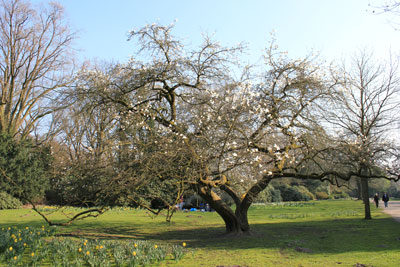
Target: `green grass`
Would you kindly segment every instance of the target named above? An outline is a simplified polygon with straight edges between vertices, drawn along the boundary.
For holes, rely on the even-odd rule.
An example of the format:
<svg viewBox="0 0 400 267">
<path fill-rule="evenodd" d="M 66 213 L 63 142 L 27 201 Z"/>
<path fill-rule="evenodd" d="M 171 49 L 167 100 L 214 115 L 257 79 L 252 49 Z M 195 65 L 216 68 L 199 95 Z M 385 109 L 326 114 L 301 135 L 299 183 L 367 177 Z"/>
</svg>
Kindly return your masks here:
<svg viewBox="0 0 400 267">
<path fill-rule="evenodd" d="M 183 259 L 176 263 L 171 260 L 162 263 L 161 266 L 314 266 L 353 266 L 358 263 L 367 266 L 400 266 L 400 224 L 378 209 L 372 208 L 373 220 L 367 221 L 363 220 L 363 204 L 359 201 L 349 200 L 345 201 L 326 201 L 310 202 L 303 204 L 256 206 L 251 207 L 249 215 L 252 231 L 252 236 L 237 238 L 224 237 L 224 225 L 222 219 L 215 213 L 187 212 L 178 212 L 168 224 L 162 216 L 154 217 L 142 210 L 113 210 L 97 218 L 90 218 L 76 223 L 68 227 L 57 227 L 56 232 L 61 235 L 79 237 L 90 239 L 135 239 L 146 240 L 162 245 L 179 245 L 186 241 L 189 248 Z M 32 226 L 40 227 L 43 223 L 39 216 L 29 209 L 0 210 L 0 227 L 15 226 L 19 227 Z M 60 214 L 54 212 L 52 219 L 62 219 Z"/>
</svg>

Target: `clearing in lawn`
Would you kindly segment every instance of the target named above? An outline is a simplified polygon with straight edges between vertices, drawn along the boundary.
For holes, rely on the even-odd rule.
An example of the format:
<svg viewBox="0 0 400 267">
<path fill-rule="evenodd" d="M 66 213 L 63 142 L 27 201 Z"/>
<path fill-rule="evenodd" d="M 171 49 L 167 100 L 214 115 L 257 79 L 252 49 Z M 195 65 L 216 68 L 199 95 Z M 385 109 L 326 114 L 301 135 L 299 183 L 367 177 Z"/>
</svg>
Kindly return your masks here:
<svg viewBox="0 0 400 267">
<path fill-rule="evenodd" d="M 373 209 L 373 220 L 363 220 L 363 206 L 361 201 L 341 200 L 339 201 L 315 201 L 303 203 L 288 203 L 272 205 L 254 205 L 251 209 L 249 215 L 252 231 L 252 236 L 238 238 L 224 237 L 225 226 L 218 215 L 212 212 L 177 212 L 171 223 L 167 223 L 162 216 L 153 217 L 144 210 L 128 209 L 121 208 L 112 210 L 97 218 L 90 218 L 66 227 L 57 227 L 56 235 L 69 239 L 71 237 L 92 240 L 107 239 L 116 239 L 131 243 L 130 239 L 147 241 L 164 246 L 187 244 L 186 252 L 182 259 L 176 262 L 171 257 L 159 262 L 158 266 L 301 266 L 400 266 L 400 224 L 379 209 Z M 43 223 L 39 216 L 29 209 L 0 210 L 0 227 L 40 227 Z M 61 218 L 61 214 L 53 213 L 53 219 Z"/>
</svg>

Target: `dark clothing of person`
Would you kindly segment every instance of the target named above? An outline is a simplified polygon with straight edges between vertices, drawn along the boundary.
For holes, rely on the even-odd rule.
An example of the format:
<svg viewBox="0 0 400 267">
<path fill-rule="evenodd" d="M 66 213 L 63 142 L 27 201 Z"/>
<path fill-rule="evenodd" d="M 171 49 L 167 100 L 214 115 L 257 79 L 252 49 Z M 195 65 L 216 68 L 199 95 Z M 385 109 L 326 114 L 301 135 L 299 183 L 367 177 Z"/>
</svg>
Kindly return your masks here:
<svg viewBox="0 0 400 267">
<path fill-rule="evenodd" d="M 385 193 L 382 197 L 382 201 L 384 202 L 385 207 L 388 207 L 389 196 Z"/>
<path fill-rule="evenodd" d="M 377 195 L 374 196 L 374 201 L 376 205 L 377 208 L 379 205 L 379 196 Z"/>
</svg>

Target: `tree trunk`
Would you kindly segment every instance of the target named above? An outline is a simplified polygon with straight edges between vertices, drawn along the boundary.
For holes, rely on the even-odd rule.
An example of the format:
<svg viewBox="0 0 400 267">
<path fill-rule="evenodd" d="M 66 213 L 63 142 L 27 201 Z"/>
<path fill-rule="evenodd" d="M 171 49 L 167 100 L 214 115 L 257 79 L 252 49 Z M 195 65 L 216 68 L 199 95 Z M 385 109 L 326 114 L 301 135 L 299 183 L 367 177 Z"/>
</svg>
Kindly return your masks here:
<svg viewBox="0 0 400 267">
<path fill-rule="evenodd" d="M 220 188 L 229 194 L 235 202 L 236 206 L 235 212 L 214 192 L 210 186 L 198 184 L 194 185 L 196 192 L 221 216 L 225 223 L 226 229 L 226 234 L 235 236 L 250 235 L 250 227 L 248 221 L 248 210 L 256 196 L 263 190 L 266 188 L 273 177 L 270 175 L 266 175 L 251 187 L 242 199 L 235 194 L 232 189 L 225 185 Z"/>
<path fill-rule="evenodd" d="M 357 194 L 358 200 L 362 200 L 363 199 L 362 195 L 362 191 L 361 180 L 363 178 L 356 177 L 355 180 L 356 180 L 357 190 Z"/>
<path fill-rule="evenodd" d="M 361 178 L 361 193 L 364 204 L 365 215 L 365 219 L 368 220 L 372 219 L 370 209 L 369 191 L 368 184 L 368 179 L 366 178 Z"/>
<path fill-rule="evenodd" d="M 248 223 L 247 214 L 247 209 L 240 209 L 238 206 L 235 213 L 215 192 L 213 192 L 210 187 L 197 185 L 196 188 L 198 193 L 221 217 L 224 221 L 226 229 L 226 234 L 234 236 L 249 235 L 250 233 L 250 228 Z"/>
</svg>

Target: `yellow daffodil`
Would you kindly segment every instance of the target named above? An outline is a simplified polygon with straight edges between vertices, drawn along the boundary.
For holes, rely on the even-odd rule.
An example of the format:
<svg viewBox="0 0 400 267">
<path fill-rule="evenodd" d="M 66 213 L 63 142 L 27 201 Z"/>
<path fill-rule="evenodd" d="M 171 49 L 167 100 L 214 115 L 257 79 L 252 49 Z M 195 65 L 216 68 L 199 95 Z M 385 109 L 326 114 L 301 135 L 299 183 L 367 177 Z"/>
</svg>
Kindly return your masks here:
<svg viewBox="0 0 400 267">
<path fill-rule="evenodd" d="M 83 245 L 86 246 L 87 244 L 88 243 L 84 242 Z"/>
<path fill-rule="evenodd" d="M 17 256 L 13 256 L 15 257 L 12 259 L 17 260 Z"/>
<path fill-rule="evenodd" d="M 101 249 L 104 247 L 101 245 L 100 248 Z"/>
<path fill-rule="evenodd" d="M 24 243 L 23 246 L 26 247 L 27 245 L 28 244 Z"/>
<path fill-rule="evenodd" d="M 139 246 L 135 243 L 134 246 L 136 248 Z"/>
<path fill-rule="evenodd" d="M 8 230 L 11 230 L 10 226 L 9 228 L 8 226 Z"/>
<path fill-rule="evenodd" d="M 9 251 L 12 251 L 13 249 L 13 247 L 9 247 Z"/>
<path fill-rule="evenodd" d="M 187 245 L 184 241 L 182 244 L 183 247 L 186 247 Z"/>
<path fill-rule="evenodd" d="M 156 245 L 154 245 L 154 248 L 157 249 L 159 247 Z"/>
<path fill-rule="evenodd" d="M 27 230 L 30 228 L 28 226 L 24 228 Z"/>
<path fill-rule="evenodd" d="M 97 244 L 95 248 L 96 248 L 97 251 L 99 248 L 99 246 Z"/>
<path fill-rule="evenodd" d="M 138 254 L 134 251 L 133 253 L 132 251 L 132 255 L 135 256 Z"/>
<path fill-rule="evenodd" d="M 31 254 L 31 255 L 33 258 L 35 254 L 34 253 L 33 251 Z"/>
<path fill-rule="evenodd" d="M 87 250 L 86 255 L 90 255 L 90 252 L 88 251 Z"/>
<path fill-rule="evenodd" d="M 79 248 L 78 251 L 81 252 L 82 250 L 82 248 Z"/>
</svg>

